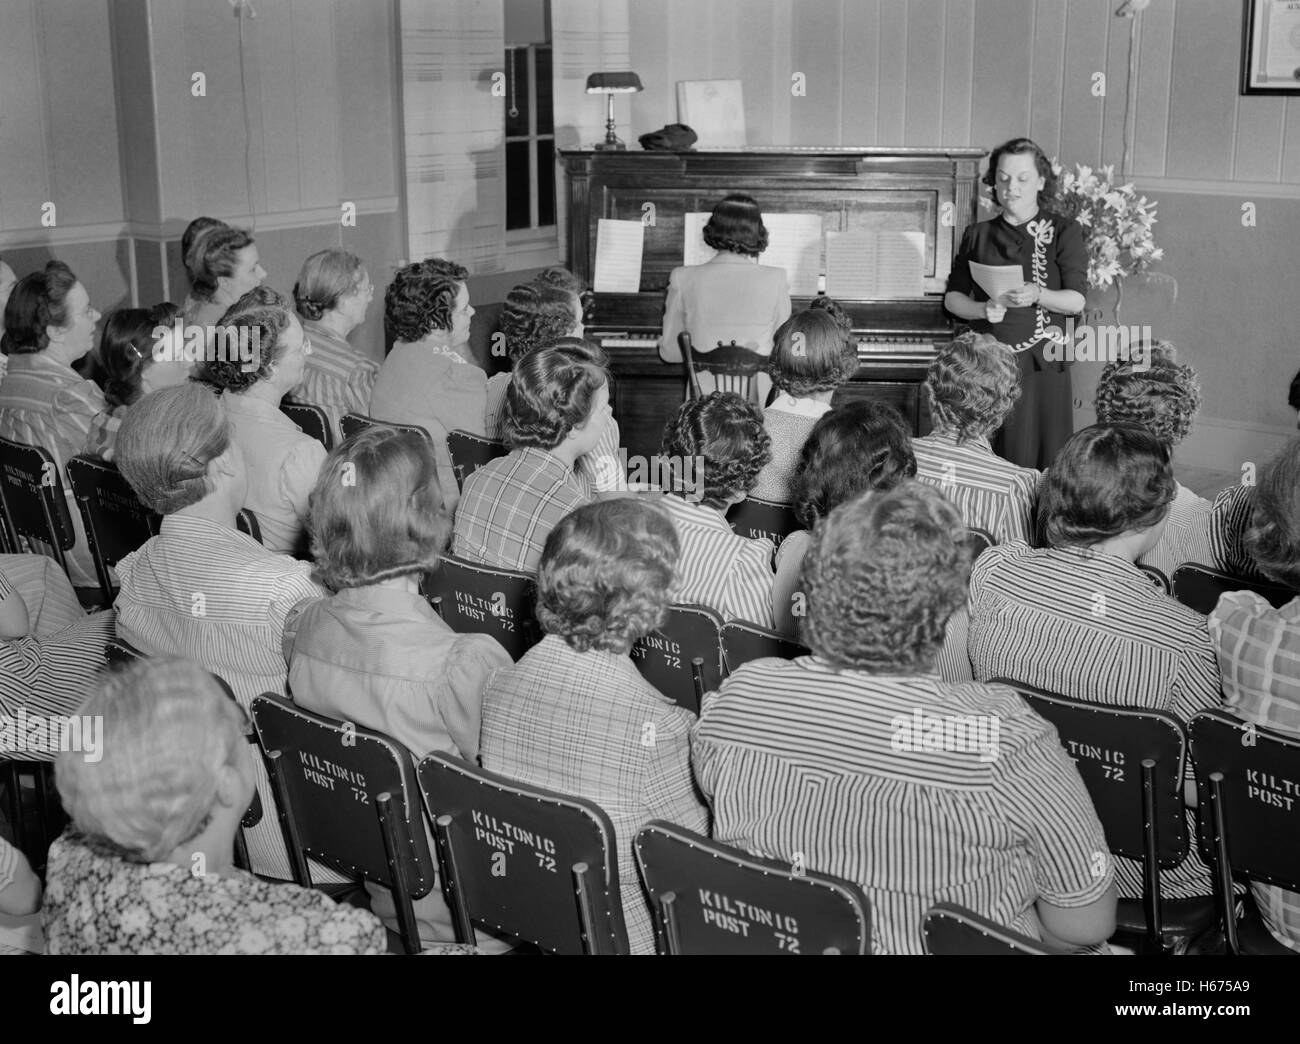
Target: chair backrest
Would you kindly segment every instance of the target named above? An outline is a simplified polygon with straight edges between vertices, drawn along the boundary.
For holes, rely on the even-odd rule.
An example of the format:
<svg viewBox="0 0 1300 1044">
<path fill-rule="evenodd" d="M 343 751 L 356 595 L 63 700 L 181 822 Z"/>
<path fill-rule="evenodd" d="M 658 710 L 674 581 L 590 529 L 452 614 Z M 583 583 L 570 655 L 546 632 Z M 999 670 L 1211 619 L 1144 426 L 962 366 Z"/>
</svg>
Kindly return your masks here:
<svg viewBox="0 0 1300 1044">
<path fill-rule="evenodd" d="M 247 508 L 241 508 L 236 517 L 236 526 L 238 531 L 250 536 L 258 542 L 262 544 L 262 537 L 258 520 L 253 511 Z"/>
<path fill-rule="evenodd" d="M 1179 566 L 1172 576 L 1172 592 L 1177 601 L 1207 616 L 1216 606 L 1221 594 L 1230 591 L 1252 591 L 1263 597 L 1275 607 L 1279 608 L 1295 598 L 1300 592 L 1280 584 L 1238 577 L 1201 564 L 1190 563 Z"/>
<path fill-rule="evenodd" d="M 51 455 L 43 447 L 31 446 L 0 438 L 0 499 L 4 506 L 4 516 L 9 528 L 8 538 L 14 550 L 21 550 L 23 536 L 50 547 L 53 556 L 66 571 L 65 552 L 74 545 L 75 535 L 59 471 Z"/>
<path fill-rule="evenodd" d="M 1140 860 L 1145 857 L 1148 840 L 1144 813 L 1144 760 L 1152 760 L 1156 817 L 1153 823 L 1158 844 L 1159 866 L 1167 869 L 1179 865 L 1187 855 L 1189 844 L 1183 787 L 1187 739 L 1181 722 L 1168 712 L 1098 705 L 1050 693 L 1000 678 L 993 682 L 1013 686 L 1039 715 L 1055 725 L 1065 750 L 1075 762 L 1103 826 L 1111 852 Z"/>
<path fill-rule="evenodd" d="M 683 331 L 678 338 L 692 396 L 699 397 L 701 393 L 698 377 L 698 373 L 709 373 L 713 377 L 717 391 L 732 392 L 749 401 L 757 401 L 757 374 L 765 370 L 768 361 L 766 357 L 737 345 L 734 341 L 726 345 L 720 344 L 714 349 L 701 353 L 695 351 L 689 333 Z"/>
<path fill-rule="evenodd" d="M 996 541 L 990 532 L 979 527 L 968 527 L 966 529 L 966 542 L 970 552 L 972 564 L 986 550 L 995 545 Z"/>
<path fill-rule="evenodd" d="M 768 538 L 778 545 L 785 537 L 802 528 L 794 512 L 793 505 L 749 497 L 729 509 L 726 518 L 735 534 L 749 538 Z"/>
<path fill-rule="evenodd" d="M 349 413 L 340 419 L 340 425 L 344 438 L 348 438 L 357 432 L 371 427 L 380 426 L 402 431 L 417 433 L 432 442 L 430 434 L 426 429 L 419 425 L 382 421 L 366 416 L 353 413 Z"/>
<path fill-rule="evenodd" d="M 671 954 L 868 954 L 870 950 L 870 904 L 858 885 L 827 875 L 809 872 L 796 874 L 787 863 L 753 857 L 665 821 L 651 821 L 637 833 L 634 844 L 635 856 L 656 912 L 662 951 Z"/>
<path fill-rule="evenodd" d="M 301 428 L 304 433 L 316 439 L 329 451 L 333 448 L 333 435 L 327 414 L 321 407 L 310 403 L 281 401 L 280 410 Z"/>
<path fill-rule="evenodd" d="M 105 659 L 108 664 L 129 664 L 144 658 L 144 654 L 133 646 L 121 639 L 115 638 L 107 641 L 105 647 Z"/>
<path fill-rule="evenodd" d="M 448 433 L 447 445 L 458 485 L 462 488 L 465 480 L 476 471 L 494 459 L 505 455 L 508 451 L 506 445 L 502 442 L 486 438 L 458 429 Z"/>
<path fill-rule="evenodd" d="M 1239 875 L 1300 892 L 1300 739 L 1244 723 L 1226 711 L 1217 709 L 1196 714 L 1188 724 L 1192 756 L 1196 766 L 1203 845 L 1214 864 L 1216 846 L 1206 842 L 1221 837 L 1231 875 Z M 1204 830 L 1213 824 L 1217 805 L 1218 830 Z"/>
<path fill-rule="evenodd" d="M 68 480 L 82 517 L 99 581 L 107 602 L 111 603 L 113 595 L 108 569 L 159 532 L 162 516 L 143 505 L 116 465 L 94 457 L 74 456 L 66 465 Z"/>
<path fill-rule="evenodd" d="M 927 911 L 923 925 L 923 935 L 927 953 L 938 955 L 1050 955 L 1040 942 L 1015 932 L 966 908 L 950 903 L 939 903 Z"/>
<path fill-rule="evenodd" d="M 417 782 L 409 751 L 388 736 L 307 712 L 283 697 L 265 693 L 251 701 L 252 716 L 267 762 L 279 807 L 290 859 L 299 885 L 312 886 L 305 856 L 318 859 L 353 877 L 363 877 L 392 890 L 407 950 L 417 950 L 419 937 L 409 899 L 426 896 L 435 884 L 434 866 L 423 822 Z"/>
<path fill-rule="evenodd" d="M 534 614 L 536 594 L 534 578 L 526 574 L 480 566 L 449 555 L 443 555 L 438 567 L 422 579 L 422 590 L 451 628 L 460 633 L 483 633 L 496 638 L 514 660 L 518 660 L 540 637 Z"/>
<path fill-rule="evenodd" d="M 717 613 L 707 607 L 694 605 L 670 605 L 664 625 L 636 641 L 630 652 L 634 665 L 648 682 L 679 705 L 698 714 L 703 693 L 719 687 L 721 676 L 721 654 L 720 631 L 723 623 Z"/>
<path fill-rule="evenodd" d="M 429 815 L 434 821 L 445 890 L 460 942 L 474 942 L 472 923 L 519 938 L 552 953 L 628 954 L 629 948 L 620 899 L 615 832 L 607 814 L 593 802 L 521 784 L 481 769 L 449 754 L 434 752 L 421 761 L 417 774 Z"/>
<path fill-rule="evenodd" d="M 1137 567 L 1151 582 L 1159 590 L 1165 594 L 1169 594 L 1171 590 L 1171 582 L 1162 570 L 1154 566 L 1138 563 Z"/>
<path fill-rule="evenodd" d="M 721 630 L 721 638 L 724 673 L 729 675 L 745 662 L 768 657 L 777 657 L 788 660 L 809 654 L 810 650 L 805 646 L 778 633 L 745 622 L 733 621 L 725 624 Z"/>
</svg>

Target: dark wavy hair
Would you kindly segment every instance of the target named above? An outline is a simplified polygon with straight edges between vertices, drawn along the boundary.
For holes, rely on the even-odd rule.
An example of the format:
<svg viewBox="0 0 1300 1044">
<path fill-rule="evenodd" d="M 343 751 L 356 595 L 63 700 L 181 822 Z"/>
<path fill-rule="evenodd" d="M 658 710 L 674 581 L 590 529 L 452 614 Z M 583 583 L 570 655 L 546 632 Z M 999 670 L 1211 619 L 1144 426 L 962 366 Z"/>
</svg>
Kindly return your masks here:
<svg viewBox="0 0 1300 1044">
<path fill-rule="evenodd" d="M 739 493 L 748 493 L 756 484 L 759 473 L 771 461 L 771 439 L 763 424 L 763 415 L 757 406 L 733 393 L 715 392 L 685 402 L 669 421 L 662 436 L 661 451 L 672 472 L 673 492 L 680 495 L 702 483 L 701 503 L 719 508 Z M 686 460 L 698 461 L 698 483 L 689 483 L 683 472 Z"/>
<path fill-rule="evenodd" d="M 0 341 L 0 348 L 6 356 L 42 352 L 49 344 L 48 327 L 65 328 L 71 320 L 67 303 L 68 294 L 78 281 L 71 269 L 61 261 L 49 261 L 43 270 L 23 276 L 14 286 L 4 310 L 4 333 Z"/>
<path fill-rule="evenodd" d="M 1021 379 L 1013 351 L 990 335 L 967 331 L 959 336 L 931 362 L 923 387 L 936 428 L 955 436 L 959 444 L 975 438 L 985 437 L 999 428 L 1021 395 Z"/>
<path fill-rule="evenodd" d="M 950 617 L 966 601 L 969 572 L 969 552 L 956 536 L 962 529 L 960 514 L 936 489 L 917 481 L 905 481 L 888 493 L 868 492 L 839 506 L 816 527 L 802 565 L 800 588 L 808 596 L 803 638 L 816 655 L 836 667 L 886 674 L 922 672 L 931 669 Z"/>
<path fill-rule="evenodd" d="M 192 281 L 196 262 L 193 255 L 195 243 L 200 235 L 211 229 L 218 228 L 229 228 L 228 224 L 221 220 L 205 216 L 201 216 L 192 220 L 187 226 L 182 234 L 180 245 L 183 264 Z"/>
<path fill-rule="evenodd" d="M 725 197 L 714 207 L 710 217 L 703 230 L 703 238 L 706 245 L 718 251 L 728 251 L 748 256 L 756 257 L 766 250 L 769 242 L 769 233 L 763 221 L 759 205 L 752 197 L 742 194 L 732 194 Z"/>
<path fill-rule="evenodd" d="M 1291 440 L 1284 448 L 1263 470 L 1253 494 L 1253 512 L 1244 539 L 1246 549 L 1264 575 L 1293 588 L 1300 589 L 1300 437 Z"/>
<path fill-rule="evenodd" d="M 210 358 L 201 364 L 198 373 L 201 379 L 224 390 L 236 393 L 244 391 L 270 375 L 284 353 L 283 335 L 297 319 L 287 297 L 262 284 L 245 294 L 222 315 L 217 334 L 228 338 L 227 344 L 246 335 L 249 343 L 257 346 L 257 367 L 249 369 L 233 351 L 224 359 Z"/>
<path fill-rule="evenodd" d="M 435 568 L 452 529 L 437 476 L 437 463 L 430 442 L 420 434 L 378 426 L 354 433 L 331 452 L 322 467 L 309 499 L 309 528 L 312 552 L 321 581 L 334 590 L 364 586 L 400 576 L 425 573 Z"/>
<path fill-rule="evenodd" d="M 791 495 L 797 517 L 808 530 L 839 505 L 868 490 L 887 490 L 918 473 L 908 425 L 896 409 L 887 403 L 866 399 L 850 401 L 824 414 L 816 423 L 802 449 L 800 463 L 792 484 Z"/>
<path fill-rule="evenodd" d="M 154 333 L 157 327 L 171 327 L 180 313 L 179 307 L 172 302 L 163 302 L 150 309 L 121 309 L 111 314 L 105 322 L 97 348 L 95 362 L 97 377 L 109 405 L 115 408 L 130 405 L 139 400 L 144 372 L 153 363 Z"/>
<path fill-rule="evenodd" d="M 573 304 L 573 292 L 535 282 L 516 285 L 508 294 L 502 308 L 500 328 L 506 339 L 507 354 L 513 365 L 526 353 L 540 347 L 551 345 L 571 332 L 575 327 Z"/>
<path fill-rule="evenodd" d="M 1132 424 L 1097 424 L 1077 432 L 1065 444 L 1042 478 L 1036 509 L 1036 527 L 1039 544 L 1051 547 L 1089 547 L 1132 530 L 1148 529 L 1162 520 L 1177 493 L 1167 445 L 1145 428 Z"/>
<path fill-rule="evenodd" d="M 1099 423 L 1134 423 L 1146 428 L 1172 449 L 1186 437 L 1202 402 L 1202 396 L 1198 376 L 1192 368 L 1176 361 L 1176 348 L 1166 340 L 1144 349 L 1137 360 L 1116 360 L 1106 365 L 1099 378 L 1095 396 L 1096 417 Z M 1144 360 L 1140 356 L 1147 353 L 1150 357 Z"/>
<path fill-rule="evenodd" d="M 231 276 L 237 268 L 239 252 L 254 244 L 255 240 L 247 231 L 221 224 L 207 228 L 196 236 L 189 255 L 193 262 L 191 273 L 194 295 L 201 300 L 211 300 L 218 288 L 218 278 Z"/>
<path fill-rule="evenodd" d="M 1039 208 L 1050 211 L 1060 211 L 1063 203 L 1058 197 L 1057 177 L 1052 168 L 1051 162 L 1041 148 L 1032 140 L 1024 137 L 1018 137 L 1003 143 L 995 148 L 990 156 L 987 169 L 981 182 L 994 190 L 994 201 L 998 202 L 996 194 L 996 176 L 999 162 L 1003 155 L 1008 154 L 1018 155 L 1029 154 L 1033 155 L 1038 175 L 1044 179 L 1044 185 L 1038 194 Z"/>
<path fill-rule="evenodd" d="M 849 381 L 859 368 L 856 342 L 829 310 L 809 308 L 792 315 L 778 328 L 774 336 L 774 345 L 767 367 L 775 387 L 794 397 L 803 397 L 818 392 L 835 390 Z"/>
<path fill-rule="evenodd" d="M 594 649 L 625 655 L 633 642 L 663 624 L 680 554 L 679 538 L 673 523 L 662 506 L 641 498 L 621 498 L 584 505 L 567 515 L 547 537 L 537 576 L 537 616 L 545 632 L 560 636 L 579 653 Z"/>
<path fill-rule="evenodd" d="M 435 330 L 452 330 L 453 316 L 460 286 L 468 279 L 469 271 L 457 263 L 444 259 L 432 258 L 406 265 L 397 271 L 385 294 L 385 321 L 395 340 L 407 343 L 418 342 Z"/>
<path fill-rule="evenodd" d="M 589 345 L 562 344 L 538 349 L 522 357 L 516 364 L 506 393 L 503 423 L 503 439 L 513 449 L 531 446 L 549 451 L 559 445 L 575 427 L 583 425 L 590 418 L 598 390 L 610 381 L 602 352 Z"/>
</svg>

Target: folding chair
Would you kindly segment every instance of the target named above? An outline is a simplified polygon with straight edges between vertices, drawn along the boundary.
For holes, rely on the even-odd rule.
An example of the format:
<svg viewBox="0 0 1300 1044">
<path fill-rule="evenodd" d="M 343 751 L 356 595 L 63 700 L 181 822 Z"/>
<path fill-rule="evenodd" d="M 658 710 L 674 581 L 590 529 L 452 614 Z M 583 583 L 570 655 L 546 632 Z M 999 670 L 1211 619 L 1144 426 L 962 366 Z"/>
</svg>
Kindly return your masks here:
<svg viewBox="0 0 1300 1044">
<path fill-rule="evenodd" d="M 447 441 L 448 449 L 459 488 L 463 489 L 464 482 L 469 476 L 492 460 L 505 455 L 508 451 L 504 443 L 457 429 L 448 433 Z"/>
<path fill-rule="evenodd" d="M 401 941 L 407 953 L 420 953 L 422 946 L 412 902 L 428 894 L 437 882 L 421 813 L 416 778 L 409 751 L 388 736 L 306 712 L 283 697 L 265 694 L 252 700 L 252 717 L 266 758 L 296 883 L 312 888 L 308 855 L 349 875 L 369 880 L 392 890 Z"/>
<path fill-rule="evenodd" d="M 516 661 L 541 638 L 534 615 L 536 591 L 534 578 L 526 574 L 477 565 L 444 553 L 437 569 L 424 575 L 421 590 L 446 623 L 458 633 L 479 633 L 492 635 Z"/>
<path fill-rule="evenodd" d="M 75 534 L 60 474 L 51 455 L 43 447 L 29 446 L 0 437 L 0 500 L 3 504 L 8 543 L 16 551 L 22 551 L 24 538 L 37 542 L 36 553 L 49 553 L 67 573 L 66 552 L 74 546 Z"/>
<path fill-rule="evenodd" d="M 713 610 L 698 605 L 674 605 L 669 607 L 664 625 L 633 643 L 630 653 L 634 664 L 643 677 L 658 690 L 684 708 L 698 715 L 703 694 L 719 686 L 721 675 L 720 617 Z"/>
<path fill-rule="evenodd" d="M 807 647 L 780 634 L 742 621 L 734 621 L 724 624 L 720 631 L 724 674 L 729 675 L 744 663 L 763 658 L 774 657 L 789 660 L 811 653 Z"/>
<path fill-rule="evenodd" d="M 689 332 L 681 332 L 678 337 L 691 397 L 698 398 L 702 395 L 697 373 L 707 373 L 713 376 L 716 391 L 732 392 L 749 401 L 758 402 L 757 374 L 765 371 L 768 361 L 766 357 L 737 345 L 734 340 L 728 345 L 719 344 L 714 350 L 704 353 L 695 353 Z"/>
<path fill-rule="evenodd" d="M 62 832 L 68 821 L 59 797 L 54 776 L 54 762 L 50 760 L 15 759 L 0 756 L 0 786 L 6 797 L 6 813 L 14 832 L 14 845 L 24 853 L 35 872 L 43 878 L 50 845 Z M 34 807 L 30 817 L 23 801 L 24 778 L 31 779 L 30 791 Z"/>
<path fill-rule="evenodd" d="M 106 605 L 111 605 L 114 597 L 110 568 L 159 532 L 162 517 L 142 504 L 134 491 L 116 465 L 93 457 L 79 455 L 70 459 L 66 466 L 68 481 L 81 514 L 97 576 Z"/>
<path fill-rule="evenodd" d="M 1171 584 L 1169 579 L 1164 572 L 1156 567 L 1144 564 L 1137 563 L 1137 568 L 1144 573 L 1156 588 L 1165 594 L 1169 594 L 1171 590 Z"/>
<path fill-rule="evenodd" d="M 1004 679 L 993 681 L 1014 687 L 1038 714 L 1055 726 L 1067 753 L 1073 758 L 1103 826 L 1111 853 L 1143 861 L 1143 899 L 1120 899 L 1117 912 L 1117 934 L 1142 937 L 1147 948 L 1156 953 L 1168 953 L 1174 938 L 1192 938 L 1213 926 L 1214 911 L 1212 896 L 1163 901 L 1160 891 L 1160 870 L 1177 868 L 1188 856 L 1191 835 L 1187 818 L 1183 784 L 1187 741 L 1181 721 L 1168 712 L 1104 706 L 1068 698 Z"/>
<path fill-rule="evenodd" d="M 620 897 L 615 833 L 607 814 L 593 802 L 530 786 L 490 773 L 451 755 L 435 752 L 419 762 L 418 777 L 426 806 L 434 824 L 444 890 L 461 942 L 475 943 L 474 923 L 532 944 L 547 952 L 561 954 L 628 954 L 629 948 Z"/>
<path fill-rule="evenodd" d="M 986 550 L 995 545 L 996 541 L 990 532 L 979 527 L 968 527 L 966 529 L 966 543 L 969 549 L 972 563 Z"/>
<path fill-rule="evenodd" d="M 357 432 L 378 426 L 385 427 L 407 432 L 414 432 L 433 442 L 429 432 L 419 425 L 383 421 L 359 414 L 350 413 L 341 418 L 340 425 L 344 438 L 349 438 Z"/>
<path fill-rule="evenodd" d="M 1200 809 L 1201 845 L 1214 872 L 1216 893 L 1228 954 L 1297 955 L 1295 951 L 1277 942 L 1259 917 L 1253 902 L 1247 904 L 1247 915 L 1238 922 L 1232 888 L 1235 879 L 1274 885 L 1300 893 L 1300 835 L 1296 825 L 1300 807 L 1297 785 L 1300 781 L 1300 739 L 1244 723 L 1223 709 L 1197 713 L 1188 724 L 1193 759 L 1196 766 Z"/>
<path fill-rule="evenodd" d="M 301 428 L 303 432 L 321 442 L 326 450 L 332 450 L 334 440 L 327 414 L 320 406 L 304 402 L 282 402 L 279 410 Z"/>
<path fill-rule="evenodd" d="M 754 857 L 668 822 L 656 820 L 639 830 L 634 842 L 635 857 L 656 913 L 659 953 L 670 955 L 762 955 L 841 954 L 866 955 L 870 953 L 870 903 L 859 885 L 828 875 L 810 872 L 796 874 L 787 863 Z"/>
<path fill-rule="evenodd" d="M 769 538 L 777 545 L 790 534 L 802 528 L 791 504 L 763 500 L 751 497 L 747 498 L 729 509 L 726 517 L 733 531 L 738 535 L 750 538 Z"/>
<path fill-rule="evenodd" d="M 1205 565 L 1190 563 L 1181 566 L 1174 572 L 1172 580 L 1173 596 L 1181 603 L 1204 615 L 1208 615 L 1215 607 L 1221 595 L 1229 591 L 1251 591 L 1260 595 L 1276 608 L 1281 608 L 1300 593 L 1284 585 L 1234 576 Z"/>
<path fill-rule="evenodd" d="M 923 925 L 923 935 L 927 953 L 933 955 L 1050 955 L 1039 941 L 1011 930 L 966 908 L 950 903 L 938 903 L 927 911 Z"/>
<path fill-rule="evenodd" d="M 262 537 L 259 524 L 254 512 L 247 508 L 243 508 L 238 512 L 236 523 L 238 531 L 250 536 L 258 542 L 262 544 Z"/>
<path fill-rule="evenodd" d="M 108 664 L 113 665 L 129 664 L 137 660 L 144 658 L 144 654 L 133 646 L 121 639 L 115 638 L 107 642 L 105 648 L 105 658 Z"/>
</svg>

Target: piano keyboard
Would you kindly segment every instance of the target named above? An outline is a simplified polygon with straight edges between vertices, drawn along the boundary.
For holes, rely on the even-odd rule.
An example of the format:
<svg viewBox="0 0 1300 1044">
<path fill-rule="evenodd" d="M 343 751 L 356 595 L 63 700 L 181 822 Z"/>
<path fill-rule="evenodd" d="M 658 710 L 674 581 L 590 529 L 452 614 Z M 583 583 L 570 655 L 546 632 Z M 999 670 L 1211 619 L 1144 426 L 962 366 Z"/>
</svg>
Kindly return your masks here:
<svg viewBox="0 0 1300 1044">
<path fill-rule="evenodd" d="M 656 351 L 659 338 L 652 336 L 640 336 L 618 333 L 614 334 L 603 334 L 597 335 L 598 342 L 602 348 L 645 348 Z"/>
<path fill-rule="evenodd" d="M 933 342 L 920 339 L 876 338 L 859 338 L 857 342 L 857 353 L 865 366 L 880 362 L 927 363 L 933 359 L 937 350 Z M 602 348 L 627 348 L 657 351 L 658 341 L 657 336 L 620 332 L 595 334 L 595 338 Z"/>
</svg>

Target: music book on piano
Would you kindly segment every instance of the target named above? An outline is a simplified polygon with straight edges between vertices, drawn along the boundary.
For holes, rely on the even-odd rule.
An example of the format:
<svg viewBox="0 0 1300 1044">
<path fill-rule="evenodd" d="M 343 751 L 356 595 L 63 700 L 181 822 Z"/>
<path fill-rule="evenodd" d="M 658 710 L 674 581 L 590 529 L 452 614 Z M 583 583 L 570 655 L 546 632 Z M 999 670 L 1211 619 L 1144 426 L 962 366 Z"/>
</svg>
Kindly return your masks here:
<svg viewBox="0 0 1300 1044">
<path fill-rule="evenodd" d="M 822 260 L 822 216 L 815 213 L 765 213 L 762 219 L 769 232 L 768 249 L 757 258 L 760 264 L 783 268 L 786 272 L 791 295 L 812 297 L 818 294 Z M 689 266 L 705 263 L 718 253 L 704 242 L 702 232 L 711 214 L 704 212 L 687 212 L 684 223 L 683 264 Z"/>
<path fill-rule="evenodd" d="M 926 239 L 923 231 L 890 230 L 879 232 L 852 231 L 827 233 L 826 260 L 826 292 L 830 297 L 842 300 L 872 300 L 922 297 L 925 292 Z"/>
<path fill-rule="evenodd" d="M 593 288 L 595 292 L 624 293 L 638 293 L 640 288 L 645 226 L 641 221 L 621 220 L 601 218 L 598 222 Z"/>
</svg>

